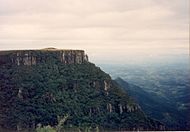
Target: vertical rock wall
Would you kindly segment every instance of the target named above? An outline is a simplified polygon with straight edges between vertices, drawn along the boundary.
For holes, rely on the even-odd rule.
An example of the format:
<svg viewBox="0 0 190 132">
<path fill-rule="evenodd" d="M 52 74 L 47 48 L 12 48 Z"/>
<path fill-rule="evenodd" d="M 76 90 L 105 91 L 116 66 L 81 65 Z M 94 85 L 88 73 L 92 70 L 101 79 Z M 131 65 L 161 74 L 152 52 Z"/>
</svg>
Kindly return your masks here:
<svg viewBox="0 0 190 132">
<path fill-rule="evenodd" d="M 60 51 L 61 55 L 61 58 L 60 59 L 62 63 L 67 64 L 81 64 L 85 61 L 89 61 L 86 59 L 85 60 L 85 56 L 86 56 L 84 52 L 84 51 L 73 50 L 69 50 L 67 51 Z"/>
<path fill-rule="evenodd" d="M 52 50 L 46 49 L 42 50 L 24 50 L 6 51 L 0 51 L 0 65 L 5 64 L 13 64 L 18 66 L 23 65 L 29 66 L 38 64 L 42 62 L 48 62 L 53 57 L 54 60 L 61 62 L 64 64 L 81 64 L 85 62 L 88 62 L 88 57 L 83 50 L 62 50 L 54 49 Z"/>
</svg>

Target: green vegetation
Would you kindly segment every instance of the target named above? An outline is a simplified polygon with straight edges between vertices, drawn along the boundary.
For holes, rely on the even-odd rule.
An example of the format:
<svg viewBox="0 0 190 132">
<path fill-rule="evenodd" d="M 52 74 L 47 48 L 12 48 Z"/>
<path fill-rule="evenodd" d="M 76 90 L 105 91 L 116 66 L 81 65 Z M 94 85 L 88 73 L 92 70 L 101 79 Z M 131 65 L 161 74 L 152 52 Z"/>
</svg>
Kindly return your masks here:
<svg viewBox="0 0 190 132">
<path fill-rule="evenodd" d="M 7 64 L 0 66 L 0 126 L 4 128 L 19 129 L 35 129 L 37 126 L 37 132 L 49 132 L 60 131 L 63 129 L 77 129 L 85 130 L 89 129 L 94 130 L 135 130 L 139 129 L 150 130 L 159 130 L 162 124 L 147 117 L 143 113 L 133 101 L 129 97 L 115 82 L 111 80 L 110 76 L 102 71 L 101 69 L 90 63 L 76 64 L 65 65 L 57 61 L 53 57 L 47 62 L 43 62 L 39 65 L 27 66 L 15 66 Z M 105 82 L 106 80 L 109 84 L 108 90 L 105 90 Z M 124 106 L 121 114 L 119 104 Z M 126 106 L 133 109 L 131 112 Z M 41 124 L 41 126 L 37 125 Z"/>
</svg>

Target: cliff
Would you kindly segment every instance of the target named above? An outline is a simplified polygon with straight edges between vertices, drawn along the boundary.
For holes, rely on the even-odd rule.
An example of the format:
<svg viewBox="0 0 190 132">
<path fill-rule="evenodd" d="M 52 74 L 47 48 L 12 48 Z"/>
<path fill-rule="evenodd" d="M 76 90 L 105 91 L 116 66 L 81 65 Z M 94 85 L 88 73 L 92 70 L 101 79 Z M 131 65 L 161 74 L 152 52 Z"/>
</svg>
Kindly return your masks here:
<svg viewBox="0 0 190 132">
<path fill-rule="evenodd" d="M 66 50 L 51 48 L 45 48 L 47 49 L 37 50 L 20 50 L 4 51 L 0 51 L 0 65 L 7 64 L 18 65 L 29 65 L 27 66 L 36 65 L 45 62 L 45 63 L 51 60 L 52 56 L 54 59 L 54 61 L 56 61 L 60 62 L 64 64 L 81 64 L 85 62 L 88 62 L 88 57 L 83 50 Z"/>
<path fill-rule="evenodd" d="M 141 109 L 128 95 L 125 91 L 123 91 L 117 83 L 111 79 L 111 77 L 93 64 L 89 62 L 83 50 L 69 50 L 47 49 L 42 50 L 36 50 L 4 51 L 0 52 L 1 61 L 0 66 L 0 128 L 7 129 L 11 129 L 21 131 L 26 129 L 30 129 L 34 130 L 39 125 L 45 126 L 49 125 L 55 128 L 59 125 L 60 121 L 65 121 L 60 126 L 63 132 L 66 129 L 78 128 L 83 131 L 87 128 L 91 128 L 93 129 L 98 128 L 102 131 L 107 130 L 163 130 L 164 128 L 163 124 L 146 116 Z"/>
</svg>

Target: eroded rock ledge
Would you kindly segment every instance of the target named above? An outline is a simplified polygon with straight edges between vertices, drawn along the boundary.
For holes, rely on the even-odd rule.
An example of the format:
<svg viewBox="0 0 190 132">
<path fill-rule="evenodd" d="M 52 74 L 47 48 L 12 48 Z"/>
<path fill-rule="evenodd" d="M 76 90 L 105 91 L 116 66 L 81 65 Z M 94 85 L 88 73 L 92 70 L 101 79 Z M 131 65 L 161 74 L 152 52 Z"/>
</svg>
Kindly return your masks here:
<svg viewBox="0 0 190 132">
<path fill-rule="evenodd" d="M 53 59 L 55 61 L 61 62 L 64 64 L 81 64 L 85 62 L 88 62 L 88 57 L 85 53 L 84 50 L 69 50 L 61 49 L 49 48 L 45 48 L 47 49 L 35 50 L 16 50 L 4 51 L 0 51 L 0 65 L 7 64 L 11 64 L 20 66 L 21 65 L 25 65 L 29 66 L 34 65 L 41 63 L 48 62 Z"/>
</svg>

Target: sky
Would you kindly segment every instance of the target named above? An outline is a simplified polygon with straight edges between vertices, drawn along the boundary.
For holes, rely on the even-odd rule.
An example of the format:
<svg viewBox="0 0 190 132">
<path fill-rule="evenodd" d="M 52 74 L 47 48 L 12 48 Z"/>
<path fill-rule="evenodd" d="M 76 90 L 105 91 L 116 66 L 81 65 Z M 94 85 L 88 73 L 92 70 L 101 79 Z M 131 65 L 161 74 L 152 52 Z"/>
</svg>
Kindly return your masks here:
<svg viewBox="0 0 190 132">
<path fill-rule="evenodd" d="M 0 0 L 0 50 L 27 49 L 39 49 L 51 47 L 66 49 L 84 49 L 92 62 L 99 63 L 134 63 L 152 61 L 159 61 L 161 62 L 178 59 L 184 59 L 184 56 L 188 56 L 189 51 L 189 0 Z"/>
</svg>

